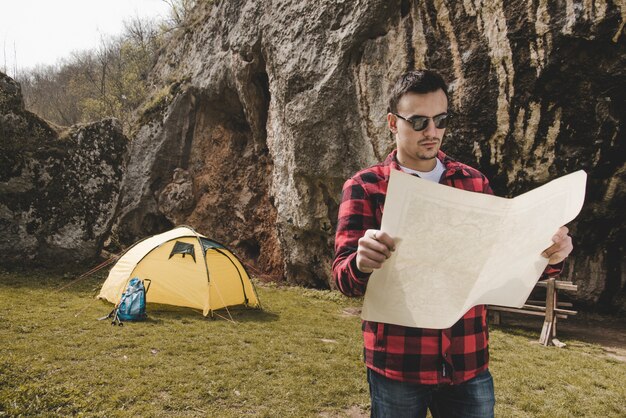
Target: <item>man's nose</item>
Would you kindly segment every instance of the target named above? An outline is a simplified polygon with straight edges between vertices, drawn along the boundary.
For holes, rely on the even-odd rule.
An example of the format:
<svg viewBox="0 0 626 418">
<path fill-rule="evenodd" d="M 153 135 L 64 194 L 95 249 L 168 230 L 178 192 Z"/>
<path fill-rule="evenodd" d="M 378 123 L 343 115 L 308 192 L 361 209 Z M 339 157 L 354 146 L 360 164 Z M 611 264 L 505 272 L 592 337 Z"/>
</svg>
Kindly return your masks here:
<svg viewBox="0 0 626 418">
<path fill-rule="evenodd" d="M 431 117 L 428 121 L 427 125 L 423 132 L 425 136 L 436 136 L 436 128 L 434 120 Z"/>
</svg>

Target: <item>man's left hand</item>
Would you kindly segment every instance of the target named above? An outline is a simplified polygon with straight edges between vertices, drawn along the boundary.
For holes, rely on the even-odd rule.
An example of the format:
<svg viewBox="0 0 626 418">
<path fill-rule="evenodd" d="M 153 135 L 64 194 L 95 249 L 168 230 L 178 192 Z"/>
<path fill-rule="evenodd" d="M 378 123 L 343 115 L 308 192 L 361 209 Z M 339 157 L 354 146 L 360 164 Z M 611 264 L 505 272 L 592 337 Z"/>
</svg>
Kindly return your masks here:
<svg viewBox="0 0 626 418">
<path fill-rule="evenodd" d="M 565 259 L 570 254 L 573 249 L 572 238 L 568 234 L 569 231 L 567 227 L 563 226 L 559 228 L 552 240 L 554 244 L 545 250 L 541 255 L 549 259 L 549 264 L 552 265 L 559 263 Z"/>
</svg>

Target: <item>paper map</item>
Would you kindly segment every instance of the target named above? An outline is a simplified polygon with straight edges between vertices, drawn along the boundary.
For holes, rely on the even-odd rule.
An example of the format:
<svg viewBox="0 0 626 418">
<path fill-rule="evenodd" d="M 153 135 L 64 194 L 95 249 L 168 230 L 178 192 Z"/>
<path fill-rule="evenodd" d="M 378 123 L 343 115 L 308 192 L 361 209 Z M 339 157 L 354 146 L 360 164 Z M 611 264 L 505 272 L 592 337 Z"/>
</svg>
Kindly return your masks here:
<svg viewBox="0 0 626 418">
<path fill-rule="evenodd" d="M 392 170 L 380 229 L 396 239 L 396 250 L 380 269 L 373 272 L 367 286 L 361 318 L 367 320 L 413 327 L 441 329 L 450 327 L 472 307 L 481 304 L 522 307 L 549 261 L 540 254 L 553 243 L 551 239 L 560 227 L 574 219 L 581 210 L 585 194 L 586 172 L 580 171 L 561 177 L 531 191 L 511 199 L 462 190 L 422 179 L 396 170 Z"/>
</svg>

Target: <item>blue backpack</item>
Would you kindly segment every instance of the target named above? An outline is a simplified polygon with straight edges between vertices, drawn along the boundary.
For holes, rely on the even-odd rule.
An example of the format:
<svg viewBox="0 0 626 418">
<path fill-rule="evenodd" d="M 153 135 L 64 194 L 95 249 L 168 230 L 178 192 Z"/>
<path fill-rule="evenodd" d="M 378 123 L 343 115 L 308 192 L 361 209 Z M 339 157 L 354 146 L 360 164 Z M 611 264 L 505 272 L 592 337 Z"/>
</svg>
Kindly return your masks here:
<svg viewBox="0 0 626 418">
<path fill-rule="evenodd" d="M 112 324 L 122 325 L 121 321 L 136 321 L 146 319 L 146 294 L 150 285 L 150 280 L 146 279 L 148 282 L 148 287 L 146 288 L 143 281 L 136 277 L 134 277 L 129 282 L 126 289 L 122 295 L 120 301 L 112 314 L 113 314 L 113 320 Z"/>
</svg>

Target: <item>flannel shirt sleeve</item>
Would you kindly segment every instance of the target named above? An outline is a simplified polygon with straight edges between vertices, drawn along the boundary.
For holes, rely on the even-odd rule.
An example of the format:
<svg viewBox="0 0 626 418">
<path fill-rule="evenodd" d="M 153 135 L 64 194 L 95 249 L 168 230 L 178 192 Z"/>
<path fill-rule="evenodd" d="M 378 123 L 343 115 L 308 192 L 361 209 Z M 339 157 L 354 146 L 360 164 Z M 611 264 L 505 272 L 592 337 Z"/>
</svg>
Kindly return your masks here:
<svg viewBox="0 0 626 418">
<path fill-rule="evenodd" d="M 343 187 L 341 201 L 338 213 L 338 221 L 335 239 L 335 258 L 332 266 L 335 283 L 340 291 L 347 296 L 363 296 L 370 274 L 359 271 L 356 266 L 356 253 L 358 246 L 358 240 L 365 234 L 366 230 L 379 227 L 375 214 L 375 203 L 368 195 L 362 183 L 356 178 L 351 178 L 345 182 Z"/>
<path fill-rule="evenodd" d="M 540 280 L 545 280 L 549 278 L 558 276 L 562 272 L 564 264 L 565 264 L 565 260 L 553 265 L 547 265 L 545 269 L 540 278 Z"/>
</svg>

